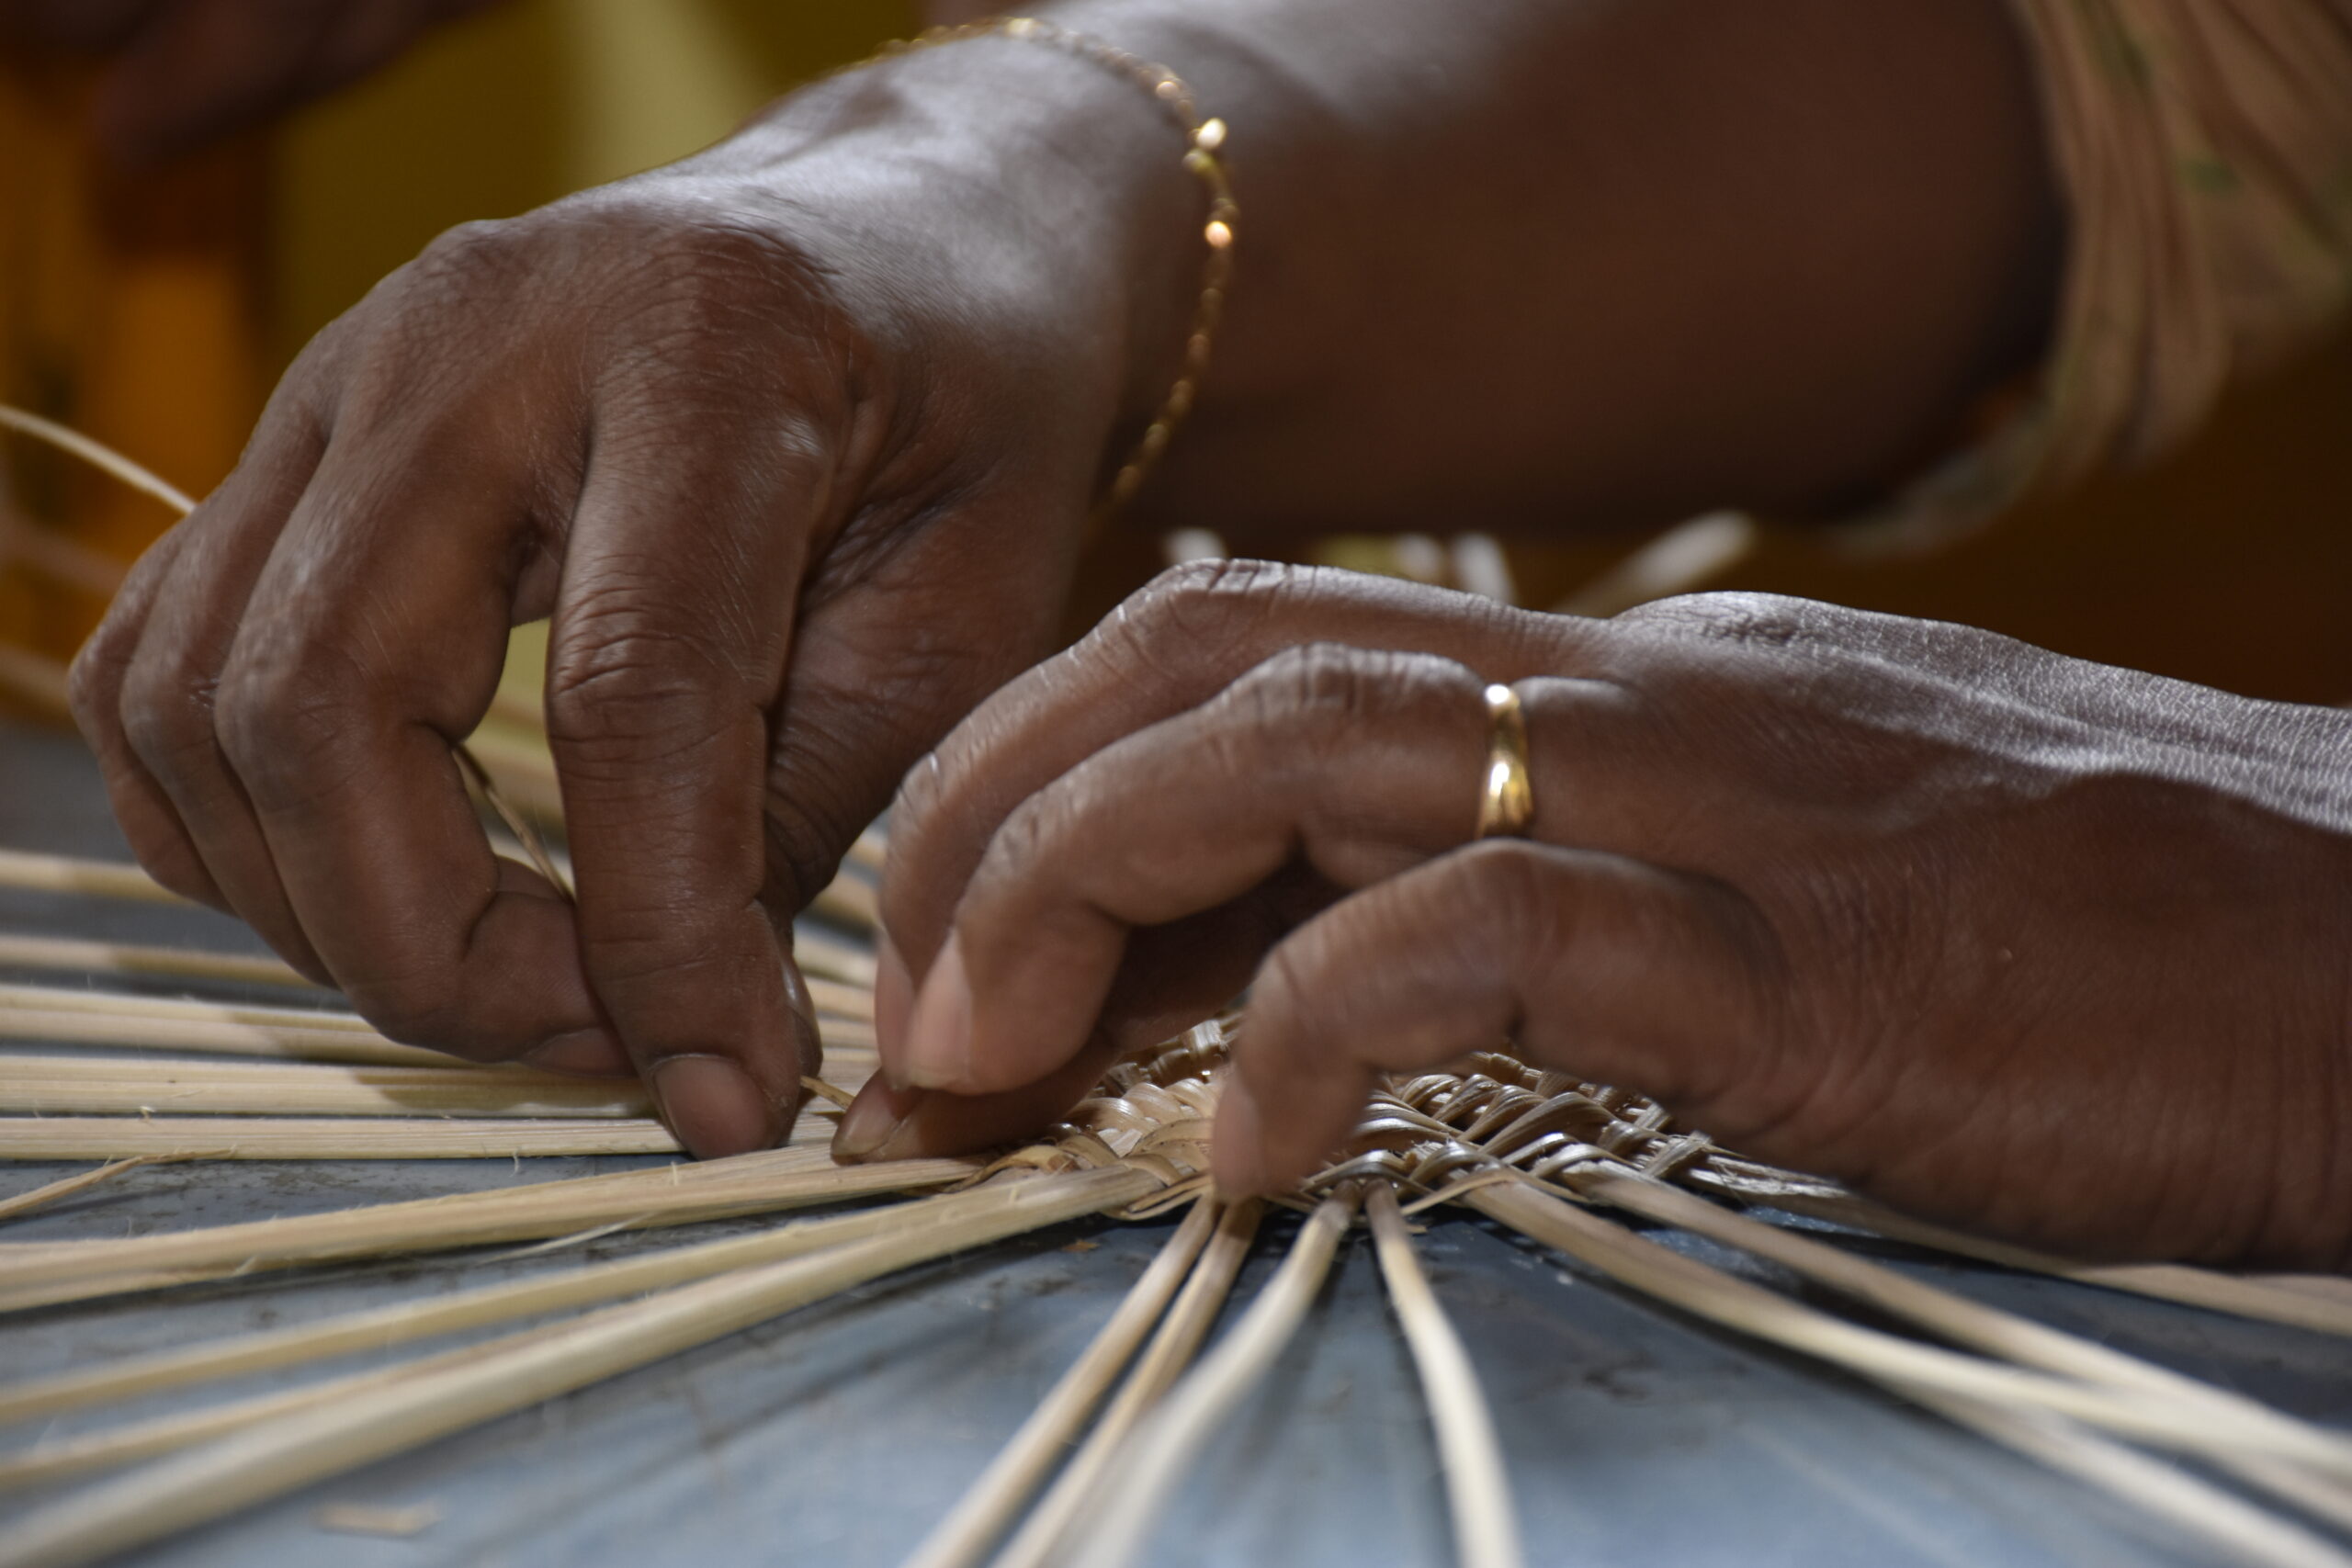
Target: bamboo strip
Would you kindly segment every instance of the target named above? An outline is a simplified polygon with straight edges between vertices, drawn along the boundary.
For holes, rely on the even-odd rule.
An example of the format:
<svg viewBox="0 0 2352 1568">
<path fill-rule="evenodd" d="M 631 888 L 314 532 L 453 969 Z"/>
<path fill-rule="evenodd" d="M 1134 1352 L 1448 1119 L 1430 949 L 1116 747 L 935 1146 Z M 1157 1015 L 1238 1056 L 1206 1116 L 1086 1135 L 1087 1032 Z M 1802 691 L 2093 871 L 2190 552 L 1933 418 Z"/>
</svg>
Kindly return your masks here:
<svg viewBox="0 0 2352 1568">
<path fill-rule="evenodd" d="M 337 1008 L 225 1003 L 182 997 L 162 997 L 94 989 L 85 987 L 46 987 L 0 981 L 0 1010 L 22 1010 L 39 1013 L 78 1012 L 116 1018 L 237 1023 L 257 1028 L 305 1031 L 329 1028 L 367 1034 L 376 1033 L 372 1026 L 355 1013 Z"/>
<path fill-rule="evenodd" d="M 195 509 L 195 501 L 151 471 L 107 446 L 71 428 L 14 406 L 0 403 L 0 425 L 64 451 L 103 471 L 126 485 L 159 501 L 183 518 Z"/>
<path fill-rule="evenodd" d="M 1733 1183 L 1725 1190 L 1745 1201 L 1871 1231 L 1886 1237 L 2029 1272 L 2043 1273 L 2086 1284 L 2344 1337 L 2352 1337 L 2352 1300 L 2341 1299 L 2331 1290 L 2312 1291 L 2302 1277 L 2230 1274 L 2180 1264 L 2089 1265 L 1919 1221 L 1853 1195 L 1833 1190 L 1751 1192 Z"/>
<path fill-rule="evenodd" d="M 55 1181 L 0 1201 L 0 1221 L 11 1219 L 99 1184 L 137 1167 L 157 1162 L 151 1156 L 139 1156 L 113 1161 L 94 1169 Z"/>
<path fill-rule="evenodd" d="M 427 1068 L 117 1059 L 0 1054 L 0 1112 L 49 1115 L 140 1114 L 268 1116 L 649 1118 L 654 1113 L 644 1086 L 633 1079 L 593 1079 L 527 1071 L 454 1066 Z"/>
<path fill-rule="evenodd" d="M 616 1223 L 634 1229 L 739 1216 L 948 1184 L 970 1178 L 979 1166 L 965 1159 L 910 1160 L 838 1168 L 823 1149 L 801 1148 L 298 1216 L 128 1238 L 0 1246 L 0 1311 L 256 1270 L 377 1256 L 544 1240 Z"/>
<path fill-rule="evenodd" d="M 450 1067 L 457 1060 L 445 1053 L 390 1041 L 355 1014 L 322 1010 L 236 1006 L 187 998 L 130 996 L 71 988 L 0 985 L 0 1039 L 166 1050 L 390 1066 Z M 820 1030 L 829 1050 L 850 1058 L 872 1054 L 871 1026 L 843 1021 L 820 1020 Z"/>
<path fill-rule="evenodd" d="M 175 1019 L 117 1019 L 91 1012 L 40 1012 L 0 1008 L 0 1038 L 48 1044 L 73 1044 L 302 1062 L 394 1066 L 447 1066 L 453 1058 L 426 1048 L 398 1044 L 370 1032 L 339 1028 L 292 1030 L 264 1028 L 221 1021 Z"/>
<path fill-rule="evenodd" d="M 1848 1323 L 1660 1247 L 1521 1181 L 1476 1188 L 1461 1201 L 1538 1241 L 1569 1253 L 1630 1286 L 1703 1318 L 1806 1354 L 1907 1395 L 1919 1389 L 2005 1407 L 2048 1411 L 2109 1429 L 2122 1436 L 2193 1453 L 2230 1458 L 2250 1455 L 2290 1461 L 2339 1481 L 2352 1478 L 2352 1440 L 2265 1413 L 2227 1417 L 2211 1405 L 2188 1405 L 2140 1390 L 2101 1386 L 1978 1359 Z"/>
<path fill-rule="evenodd" d="M 807 977 L 822 976 L 871 993 L 876 982 L 876 963 L 874 957 L 853 942 L 808 926 L 796 924 L 792 936 L 793 959 Z"/>
<path fill-rule="evenodd" d="M 138 902 L 185 905 L 188 902 L 164 888 L 136 865 L 0 848 L 0 886 L 27 890 L 86 896 Z"/>
<path fill-rule="evenodd" d="M 875 1059 L 878 1051 L 878 1038 L 872 1024 L 820 1014 L 816 1021 L 820 1041 L 829 1059 L 839 1058 L 864 1062 Z"/>
<path fill-rule="evenodd" d="M 103 975 L 153 976 L 316 989 L 311 981 L 275 956 L 100 942 L 58 937 L 0 933 L 0 968 L 58 970 Z"/>
<path fill-rule="evenodd" d="M 1220 1207 L 1212 1197 L 1196 1201 L 1179 1227 L 1099 1333 L 950 1511 L 933 1529 L 908 1560 L 903 1568 L 972 1568 L 1007 1530 L 1049 1472 L 1077 1440 L 1080 1432 L 1168 1307 L 1215 1229 Z M 0 1391 L 0 1416 L 6 1416 L 6 1391 Z"/>
<path fill-rule="evenodd" d="M 1392 1185 L 1375 1181 L 1366 1196 L 1366 1208 L 1377 1257 L 1391 1301 L 1410 1348 L 1432 1420 L 1447 1488 L 1460 1568 L 1519 1568 L 1524 1562 L 1508 1478 L 1489 1410 L 1464 1348 L 1434 1293 L 1418 1258 Z"/>
<path fill-rule="evenodd" d="M 0 1387 L 0 1424 L 22 1422 L 226 1378 L 302 1364 L 605 1303 L 883 1234 L 909 1224 L 956 1223 L 989 1213 L 1001 1202 L 1000 1189 L 1023 1178 L 1005 1178 L 965 1190 L 796 1223 L 752 1235 L 676 1247 L 544 1276 L 479 1287 L 147 1354 Z"/>
<path fill-rule="evenodd" d="M 811 1001 L 820 1012 L 870 1024 L 874 1018 L 874 999 L 871 987 L 856 986 L 809 974 L 803 978 Z M 5 957 L 5 951 L 0 949 L 0 959 Z"/>
<path fill-rule="evenodd" d="M 1219 1218 L 1217 1228 L 1172 1308 L 1155 1333 L 1139 1361 L 1080 1449 L 994 1562 L 993 1568 L 1035 1568 L 1077 1519 L 1126 1438 L 1182 1372 L 1222 1308 L 1255 1236 L 1264 1209 L 1256 1200 L 1246 1200 L 1228 1207 Z"/>
<path fill-rule="evenodd" d="M 870 825 L 861 832 L 846 852 L 845 861 L 875 874 L 877 878 L 884 870 L 887 861 L 888 841 L 886 830 L 878 823 Z"/>
<path fill-rule="evenodd" d="M 2211 1408 L 2224 1420 L 2290 1421 L 2317 1433 L 2321 1430 L 2230 1392 L 2103 1346 L 1931 1286 L 1796 1233 L 1729 1212 L 1686 1191 L 1631 1171 L 1595 1166 L 1571 1179 L 1577 1191 L 1641 1216 L 1751 1252 L 1946 1338 L 1992 1356 L 2065 1376 Z M 2222 1457 L 2218 1461 L 2255 1485 L 2352 1530 L 2352 1489 L 2331 1484 L 2280 1461 L 2255 1456 Z"/>
<path fill-rule="evenodd" d="M 2284 1520 L 2184 1471 L 2057 1418 L 1921 1392 L 1912 1397 L 1986 1438 L 2109 1494 L 2221 1549 L 2223 1562 L 2245 1568 L 2352 1568 L 2352 1555 L 2290 1521 Z"/>
<path fill-rule="evenodd" d="M 275 1417 L 326 1404 L 436 1370 L 471 1363 L 513 1348 L 524 1336 L 508 1336 L 387 1367 L 322 1380 L 289 1390 L 233 1400 L 201 1409 L 129 1423 L 62 1440 L 45 1441 L 20 1452 L 0 1458 L 0 1493 L 55 1483 L 95 1472 L 153 1458 L 234 1433 Z"/>
<path fill-rule="evenodd" d="M 586 1119 L 399 1119 L 352 1117 L 0 1117 L 0 1160 L 109 1160 L 138 1156 L 243 1160 L 462 1159 L 678 1154 L 682 1148 L 663 1124 L 651 1119 L 605 1117 Z"/>
<path fill-rule="evenodd" d="M 1352 1187 L 1320 1201 L 1301 1229 L 1283 1262 L 1235 1326 L 1172 1390 L 1146 1423 L 1133 1433 L 1096 1489 L 1091 1525 L 1055 1560 L 1089 1568 L 1125 1568 L 1146 1540 L 1193 1458 L 1218 1425 L 1260 1381 L 1292 1338 L 1322 1285 L 1360 1198 Z"/>
<path fill-rule="evenodd" d="M 838 873 L 810 901 L 810 909 L 864 934 L 879 931 L 878 896 L 873 885 L 849 871 Z"/>
<path fill-rule="evenodd" d="M 141 1545 L 482 1422 L 718 1338 L 799 1306 L 922 1261 L 1133 1201 L 1159 1186 L 1158 1179 L 1135 1168 L 1114 1167 L 1038 1178 L 1001 1189 L 1006 1207 L 985 1222 L 915 1226 L 803 1258 L 707 1280 L 531 1334 L 520 1347 L 471 1364 L 424 1373 L 361 1395 L 278 1418 L 132 1472 L 16 1522 L 0 1546 L 0 1568 L 66 1568 Z"/>
</svg>

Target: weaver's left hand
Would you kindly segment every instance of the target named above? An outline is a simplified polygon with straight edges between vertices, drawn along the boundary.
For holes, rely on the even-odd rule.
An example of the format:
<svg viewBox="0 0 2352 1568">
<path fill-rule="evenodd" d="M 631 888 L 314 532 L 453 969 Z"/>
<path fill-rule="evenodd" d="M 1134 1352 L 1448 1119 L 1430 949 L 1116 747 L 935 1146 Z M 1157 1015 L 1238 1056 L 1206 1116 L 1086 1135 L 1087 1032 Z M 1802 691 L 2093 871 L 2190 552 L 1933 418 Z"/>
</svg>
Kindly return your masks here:
<svg viewBox="0 0 2352 1568">
<path fill-rule="evenodd" d="M 992 697 L 916 770 L 900 798 L 883 909 L 891 939 L 879 1008 L 885 1072 L 844 1122 L 844 1153 L 909 1154 L 1025 1133 L 1081 1095 L 1111 1056 L 1210 1015 L 1256 977 L 1214 1138 L 1217 1175 L 1228 1190 L 1277 1190 L 1313 1171 L 1349 1131 L 1376 1072 L 1425 1070 L 1511 1037 L 1530 1062 L 1642 1091 L 1747 1153 L 1832 1176 L 1917 1213 L 2077 1251 L 2342 1265 L 2352 1257 L 2352 1186 L 2340 1132 L 2352 1116 L 2352 720 L 2335 711 L 2264 704 L 2060 657 L 1979 631 L 1747 595 L 1698 595 L 1601 623 L 1506 611 L 1473 598 L 1341 574 L 1227 566 L 1165 578 L 1081 645 Z M 1485 682 L 1515 682 L 1527 715 L 1535 809 L 1526 838 L 1472 841 L 1489 742 Z"/>
</svg>

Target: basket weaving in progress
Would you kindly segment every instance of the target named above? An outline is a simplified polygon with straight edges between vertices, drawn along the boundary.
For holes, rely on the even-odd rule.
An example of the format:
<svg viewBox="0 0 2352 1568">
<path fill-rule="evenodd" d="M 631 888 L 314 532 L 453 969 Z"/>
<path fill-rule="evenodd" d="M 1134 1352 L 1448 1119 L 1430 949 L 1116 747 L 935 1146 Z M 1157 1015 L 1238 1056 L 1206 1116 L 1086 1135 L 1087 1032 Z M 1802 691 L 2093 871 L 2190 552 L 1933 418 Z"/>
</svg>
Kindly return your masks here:
<svg viewBox="0 0 2352 1568">
<path fill-rule="evenodd" d="M 611 1561 L 649 1549 L 607 1538 L 468 1533 L 433 1495 L 486 1461 L 465 1443 L 602 1383 L 738 1348 L 795 1344 L 782 1383 L 752 1377 L 724 1410 L 694 1404 L 695 1450 L 736 1456 L 666 1504 L 692 1512 L 736 1466 L 798 1470 L 808 1494 L 736 1551 L 741 1561 L 902 1561 L 925 1567 L 1406 1557 L 1477 1567 L 1612 1560 L 1671 1529 L 1626 1505 L 1613 1456 L 1665 1495 L 1724 1480 L 1623 1393 L 1574 1386 L 1629 1378 L 1659 1392 L 1755 1376 L 1781 1390 L 1750 1433 L 1852 1519 L 1690 1561 L 1784 1561 L 1843 1540 L 1864 1561 L 2352 1562 L 2351 1285 L 2341 1280 L 2070 1264 L 1918 1224 L 1816 1179 L 1740 1158 L 1638 1096 L 1532 1069 L 1503 1052 L 1383 1084 L 1343 1156 L 1274 1204 L 1219 1202 L 1204 1172 L 1220 1068 L 1246 1019 L 1227 1016 L 1118 1066 L 1060 1126 L 1000 1156 L 834 1166 L 829 1113 L 873 1073 L 872 834 L 798 941 L 829 1059 L 793 1136 L 777 1151 L 686 1164 L 637 1086 L 464 1065 L 386 1039 L 277 961 L 176 935 L 205 920 L 130 866 L 34 847 L 90 837 L 96 805 L 19 795 L 17 848 L 1 855 L 0 1174 L 0 1565 L 259 1559 L 292 1527 L 390 1540 L 404 1561 Z M 1285 1444 L 1350 1462 L 1330 1425 L 1407 1446 L 1385 1473 L 1417 1476 L 1418 1522 L 1392 1540 L 1343 1477 L 1319 1473 L 1324 1499 L 1264 1483 Z M 527 740 L 481 750 L 486 824 L 562 883 L 526 818 L 549 792 Z M 1301 1373 L 1351 1322 L 1385 1335 L 1398 1402 Z M 572 1488 L 558 1511 L 628 1495 L 645 1477 L 588 1461 L 543 1432 L 520 1462 Z M 1907 1481 L 1806 1440 L 1823 1402 L 1909 1444 Z M 1102 1306 L 1044 1335 L 986 1283 L 1001 1268 L 1046 1299 L 1092 1272 L 1112 1282 Z M 1025 1409 L 968 1431 L 971 1380 L 993 1360 L 1020 1366 Z M 1608 1337 L 1667 1335 L 1707 1348 L 1668 1373 L 1614 1358 Z M 1533 1353 L 1488 1342 L 1498 1322 L 1579 1314 L 1577 1337 Z M 821 1511 L 828 1493 L 896 1505 L 879 1525 Z M 857 1384 L 888 1387 L 898 1426 L 857 1417 Z M 1930 1517 L 1904 1488 L 1958 1487 Z M 845 1357 L 836 1337 L 888 1322 Z M 1343 1314 L 1378 1281 L 1378 1313 Z M 930 1506 L 933 1468 L 959 1477 Z"/>
</svg>

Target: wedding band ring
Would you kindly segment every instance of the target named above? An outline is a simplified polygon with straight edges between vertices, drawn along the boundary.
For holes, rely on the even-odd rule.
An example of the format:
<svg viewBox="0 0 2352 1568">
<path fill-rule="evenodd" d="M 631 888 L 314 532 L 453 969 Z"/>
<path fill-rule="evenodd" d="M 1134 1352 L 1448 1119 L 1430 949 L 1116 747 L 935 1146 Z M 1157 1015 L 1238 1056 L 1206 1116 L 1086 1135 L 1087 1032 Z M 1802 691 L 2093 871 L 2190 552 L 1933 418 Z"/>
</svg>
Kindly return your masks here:
<svg viewBox="0 0 2352 1568">
<path fill-rule="evenodd" d="M 1489 725 L 1489 750 L 1483 782 L 1476 838 L 1522 836 L 1534 810 L 1528 768 L 1525 724 L 1521 700 L 1511 685 L 1490 682 L 1483 692 Z"/>
</svg>

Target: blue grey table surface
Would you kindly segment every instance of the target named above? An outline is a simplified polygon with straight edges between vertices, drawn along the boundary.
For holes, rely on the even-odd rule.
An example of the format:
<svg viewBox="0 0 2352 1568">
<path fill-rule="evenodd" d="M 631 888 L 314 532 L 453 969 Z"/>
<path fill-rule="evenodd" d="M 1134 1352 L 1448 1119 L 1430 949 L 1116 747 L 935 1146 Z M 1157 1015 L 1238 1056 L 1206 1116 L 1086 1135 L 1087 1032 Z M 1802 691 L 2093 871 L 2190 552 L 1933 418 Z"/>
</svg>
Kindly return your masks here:
<svg viewBox="0 0 2352 1568">
<path fill-rule="evenodd" d="M 1071 1224 L 898 1276 L 134 1554 L 139 1564 L 422 1568 L 425 1565 L 894 1564 L 947 1507 L 1108 1314 L 1169 1226 Z M 2120 1506 L 1854 1381 L 1689 1320 L 1473 1218 L 1435 1217 L 1424 1253 L 1492 1401 L 1532 1556 L 1537 1563 L 1826 1568 L 2198 1562 L 2207 1559 Z M 1155 1564 L 1439 1565 L 1452 1562 L 1443 1495 L 1426 1415 L 1363 1237 L 1356 1236 L 1273 1378 L 1222 1429 L 1151 1544 Z M 569 1264 L 491 1251 L 290 1274 L 0 1317 L 0 1375 L 16 1378 Z M 2352 1349 L 2324 1337 L 1859 1242 L 1905 1271 L 2352 1430 Z M 548 1160 L 234 1163 L 150 1168 L 7 1225 L 8 1240 L 130 1235 L 480 1189 L 658 1161 Z M 88 755 L 71 739 L 16 728 L 0 732 L 0 845 L 123 856 Z M 250 933 L 207 912 L 0 894 L 0 929 L 252 949 Z M 438 1522 L 397 1540 L 326 1533 L 318 1510 L 335 1502 L 430 1510 Z M 0 1433 L 7 1449 L 119 1419 L 118 1411 Z M 613 1258 L 674 1242 L 673 1233 L 608 1237 L 567 1257 Z M 0 1164 L 0 1197 L 85 1168 Z M 1279 1251 L 1286 1222 L 1270 1227 L 1236 1294 L 1245 1302 Z M 1664 1233 L 1667 1242 L 1783 1287 L 1770 1268 Z M 0 1534 L 49 1496 L 0 1496 Z M 263 1392 L 318 1372 L 245 1379 L 235 1392 Z M 153 1415 L 195 1402 L 169 1395 L 135 1408 Z M 760 1225 L 744 1220 L 693 1229 L 701 1237 Z"/>
</svg>

